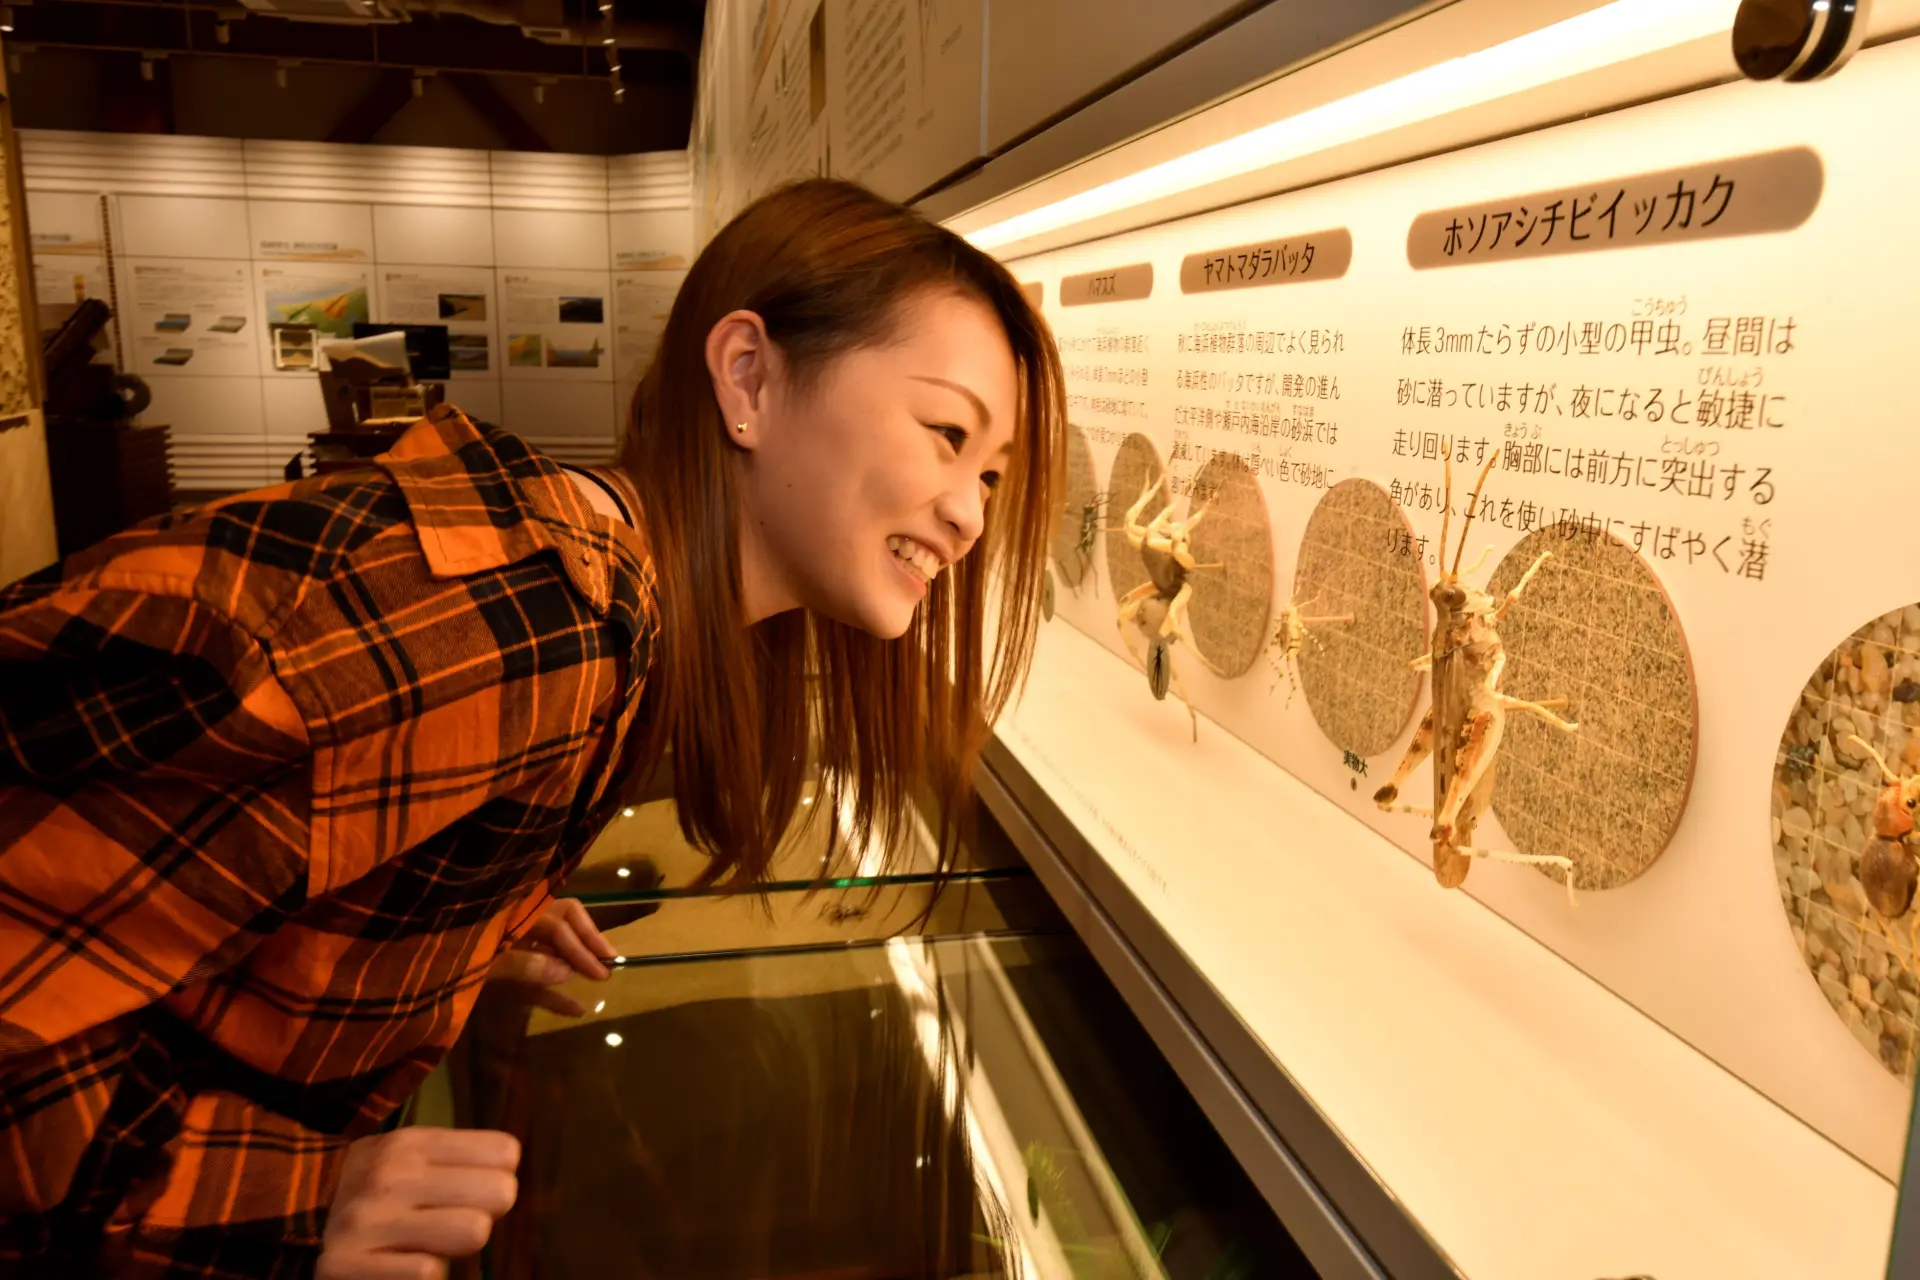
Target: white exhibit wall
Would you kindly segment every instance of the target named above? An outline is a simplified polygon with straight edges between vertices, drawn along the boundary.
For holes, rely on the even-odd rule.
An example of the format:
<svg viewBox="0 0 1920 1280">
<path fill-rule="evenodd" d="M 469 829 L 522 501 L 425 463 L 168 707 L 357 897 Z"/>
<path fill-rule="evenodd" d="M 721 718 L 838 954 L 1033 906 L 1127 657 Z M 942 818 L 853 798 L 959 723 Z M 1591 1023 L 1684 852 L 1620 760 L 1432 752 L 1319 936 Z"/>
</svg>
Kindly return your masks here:
<svg viewBox="0 0 1920 1280">
<path fill-rule="evenodd" d="M 344 333 L 356 322 L 447 324 L 452 352 L 448 400 L 570 461 L 601 462 L 616 453 L 619 427 L 693 253 L 686 153 L 603 157 L 27 131 L 21 134 L 36 278 L 48 307 L 100 296 L 117 309 L 111 344 L 120 367 L 149 381 L 155 400 L 141 420 L 170 426 L 177 488 L 226 491 L 273 483 L 326 421 L 314 373 L 276 368 L 270 331 L 276 323 L 312 323 Z"/>
<path fill-rule="evenodd" d="M 1493 470 L 1467 559 L 1492 546 L 1480 583 L 1524 532 L 1569 516 L 1631 544 L 1659 583 L 1686 633 L 1697 697 L 1697 763 L 1681 822 L 1662 855 L 1637 879 L 1569 901 L 1532 867 L 1477 861 L 1461 891 L 1542 944 L 1539 960 L 1576 983 L 1593 982 L 1726 1071 L 1726 1087 L 1769 1100 L 1882 1179 L 1897 1178 L 1913 1093 L 1823 996 L 1786 903 L 1774 807 L 1782 736 L 1809 680 L 1855 630 L 1920 599 L 1920 566 L 1897 553 L 1908 488 L 1904 320 L 1920 271 L 1903 213 L 1920 195 L 1903 126 L 1920 106 L 1920 40 L 1867 50 L 1835 80 L 1791 89 L 1740 82 L 1013 262 L 1020 279 L 1039 285 L 1068 366 L 1069 415 L 1089 436 L 1097 489 L 1129 432 L 1151 438 L 1181 491 L 1209 457 L 1236 454 L 1257 474 L 1271 525 L 1274 611 L 1291 600 L 1304 527 L 1327 488 L 1360 477 L 1391 491 L 1433 569 L 1440 530 L 1438 440 L 1467 441 L 1470 463 L 1512 444 L 1524 450 Z M 1413 734 L 1358 763 L 1336 746 L 1263 660 L 1238 679 L 1219 679 L 1177 645 L 1174 658 L 1202 715 L 1198 734 L 1237 737 L 1349 815 L 1354 845 L 1378 839 L 1429 862 L 1427 819 L 1381 812 L 1370 800 Z M 1150 889 L 1229 876 L 1243 899 L 1282 900 L 1316 867 L 1289 839 L 1291 782 L 1274 790 L 1271 850 L 1227 857 L 1168 828 L 1108 830 L 1121 872 Z M 1469 211 L 1530 202 L 1566 236 L 1573 207 L 1590 219 L 1635 176 L 1666 172 L 1666 189 L 1643 241 L 1610 250 L 1477 261 Z M 1742 158 L 1799 148 L 1817 155 L 1817 202 L 1803 222 L 1752 234 L 1658 243 L 1687 191 L 1703 218 L 1745 187 Z M 1182 290 L 1182 262 L 1217 249 L 1317 237 L 1336 227 L 1351 232 L 1352 264 L 1340 278 L 1211 292 Z M 1121 733 L 1048 760 L 1049 785 L 1070 804 L 1139 771 Z M 1085 588 L 1057 592 L 1059 617 L 1125 662 L 1103 545 Z M 1172 696 L 1160 705 L 1136 674 L 1126 717 L 1160 757 L 1188 750 L 1188 715 Z M 1062 307 L 1062 281 L 1150 263 L 1154 285 L 1137 300 Z M 1318 978 L 1276 966 L 1254 939 L 1240 939 L 1248 970 L 1206 967 L 1208 979 L 1229 993 Z M 1876 1197 L 1832 1218 L 1833 1227 L 1885 1242 L 1887 1202 Z M 1739 415 L 1656 419 L 1643 410 L 1662 389 L 1666 405 L 1740 402 Z M 1477 1049 L 1439 1040 L 1418 1048 L 1470 1077 Z M 1807 186 L 1753 179 L 1750 200 L 1791 204 Z M 1414 223 L 1434 210 L 1460 213 L 1458 244 Z M 1344 1130 L 1386 1100 L 1358 1098 L 1328 1117 Z M 1189 803 L 1206 793 L 1205 772 L 1167 783 Z M 1285 1065 L 1295 1066 L 1288 1035 L 1255 1024 Z M 1490 813 L 1475 843 L 1513 848 Z M 1525 383 L 1532 408 L 1501 410 L 1483 395 L 1511 401 Z M 1042 693 L 1047 722 L 1072 714 L 1060 697 Z M 1589 793 L 1591 822 L 1605 824 L 1610 796 Z M 1498 1004 L 1507 994 L 1497 983 L 1474 997 Z M 1406 793 L 1430 793 L 1423 767 Z M 1115 521 L 1135 494 L 1112 494 Z M 1520 333 L 1560 336 L 1522 348 Z M 1188 908 L 1160 902 L 1163 920 Z"/>
</svg>

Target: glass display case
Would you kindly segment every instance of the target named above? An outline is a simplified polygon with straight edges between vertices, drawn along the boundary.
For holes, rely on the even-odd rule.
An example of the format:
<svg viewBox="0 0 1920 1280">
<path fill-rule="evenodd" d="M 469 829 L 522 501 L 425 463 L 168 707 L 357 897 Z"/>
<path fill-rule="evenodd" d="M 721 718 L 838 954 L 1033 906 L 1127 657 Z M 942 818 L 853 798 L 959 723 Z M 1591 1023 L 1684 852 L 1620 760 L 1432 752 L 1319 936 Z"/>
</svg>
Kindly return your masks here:
<svg viewBox="0 0 1920 1280">
<path fill-rule="evenodd" d="M 687 887 L 699 861 L 674 830 L 671 801 L 640 802 L 597 843 L 566 891 L 584 899 L 623 954 L 609 982 L 566 987 L 590 1012 L 564 1019 L 490 988 L 453 1054 L 413 1102 L 408 1121 L 506 1129 L 523 1141 L 520 1200 L 467 1273 L 495 1277 L 1074 1277 L 1313 1277 L 1316 1273 L 997 823 L 986 813 L 943 892 L 932 896 L 932 871 L 911 855 L 899 871 L 814 884 L 804 872 L 823 846 L 824 829 L 787 847 L 783 876 L 762 899 Z"/>
</svg>

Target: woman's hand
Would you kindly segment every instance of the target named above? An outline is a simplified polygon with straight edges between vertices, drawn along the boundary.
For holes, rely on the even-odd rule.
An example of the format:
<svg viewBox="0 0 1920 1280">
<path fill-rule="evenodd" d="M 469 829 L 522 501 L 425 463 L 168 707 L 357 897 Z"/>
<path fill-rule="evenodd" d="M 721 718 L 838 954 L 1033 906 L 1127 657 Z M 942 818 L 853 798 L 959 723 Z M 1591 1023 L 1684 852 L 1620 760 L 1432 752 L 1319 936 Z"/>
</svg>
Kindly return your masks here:
<svg viewBox="0 0 1920 1280">
<path fill-rule="evenodd" d="M 603 960 L 615 957 L 614 948 L 593 924 L 585 907 L 578 899 L 556 899 L 548 904 L 541 916 L 512 948 L 502 952 L 493 963 L 488 981 L 510 986 L 531 1003 L 566 1017 L 579 1017 L 586 1011 L 582 1004 L 554 988 L 576 974 L 601 982 L 611 975 Z"/>
<path fill-rule="evenodd" d="M 521 1154 L 518 1140 L 506 1133 L 482 1130 L 457 1130 L 420 1126 L 362 1139 L 348 1147 L 315 1274 L 316 1280 L 439 1280 L 446 1275 L 446 1259 L 473 1255 L 485 1245 L 495 1221 L 511 1207 L 517 1195 L 516 1169 Z"/>
</svg>

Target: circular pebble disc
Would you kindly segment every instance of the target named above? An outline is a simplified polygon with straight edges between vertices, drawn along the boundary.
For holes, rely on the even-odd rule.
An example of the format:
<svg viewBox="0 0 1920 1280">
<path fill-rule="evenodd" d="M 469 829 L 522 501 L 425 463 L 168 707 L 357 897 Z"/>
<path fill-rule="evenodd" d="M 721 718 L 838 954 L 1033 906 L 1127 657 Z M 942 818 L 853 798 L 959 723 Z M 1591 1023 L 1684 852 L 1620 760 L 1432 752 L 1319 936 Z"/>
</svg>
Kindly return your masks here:
<svg viewBox="0 0 1920 1280">
<path fill-rule="evenodd" d="M 1353 479 L 1336 484 L 1321 498 L 1307 524 L 1296 564 L 1293 597 L 1307 617 L 1353 615 L 1354 622 L 1314 625 L 1297 658 L 1299 683 L 1316 723 L 1334 744 L 1364 758 L 1384 753 L 1403 734 L 1416 709 L 1424 676 L 1408 665 L 1426 652 L 1428 607 L 1425 574 L 1409 523 L 1385 489 L 1369 480 Z"/>
<path fill-rule="evenodd" d="M 1256 477 L 1243 458 L 1221 453 L 1206 463 L 1195 477 L 1189 499 L 1192 511 L 1204 508 L 1204 516 L 1191 534 L 1190 549 L 1197 564 L 1221 564 L 1222 568 L 1197 570 L 1187 577 L 1194 587 L 1187 614 L 1194 645 L 1208 665 L 1226 679 L 1245 673 L 1263 653 L 1269 636 L 1273 573 L 1272 538 L 1267 509 Z"/>
<path fill-rule="evenodd" d="M 1920 967 L 1915 963 L 1916 934 L 1920 934 L 1920 903 L 1889 920 L 1872 907 L 1861 881 L 1863 860 L 1875 849 L 1872 808 L 1885 784 L 1878 765 L 1849 740 L 1855 735 L 1871 745 L 1898 775 L 1920 772 L 1920 604 L 1873 618 L 1838 645 L 1810 676 L 1790 714 L 1776 754 L 1771 800 L 1774 867 L 1782 904 L 1797 947 L 1825 998 L 1865 1051 L 1908 1086 L 1915 1079 L 1916 1023 L 1913 1012 L 1920 999 Z M 1912 858 L 1912 841 L 1876 851 L 1895 858 Z"/>
<path fill-rule="evenodd" d="M 1116 530 L 1107 534 L 1106 553 L 1109 581 L 1116 602 L 1127 593 L 1150 579 L 1142 558 L 1121 529 L 1128 511 L 1139 498 L 1143 486 L 1149 481 L 1164 478 L 1165 469 L 1151 440 L 1143 434 L 1133 433 L 1122 439 L 1109 476 L 1106 526 Z M 1150 520 L 1165 503 L 1169 495 L 1163 490 L 1150 499 L 1140 518 L 1143 523 Z"/>
<path fill-rule="evenodd" d="M 1568 734 L 1525 712 L 1508 710 L 1492 801 L 1493 812 L 1517 849 L 1528 854 L 1566 856 L 1575 862 L 1575 887 L 1582 891 L 1616 888 L 1643 874 L 1665 849 L 1685 810 L 1697 750 L 1697 697 L 1690 656 L 1677 614 L 1652 570 L 1631 547 L 1611 535 L 1555 526 L 1528 534 L 1502 560 L 1489 582 L 1496 599 L 1512 588 L 1541 554 L 1551 553 L 1498 627 L 1509 659 L 1500 691 L 1527 701 L 1567 699 L 1554 713 L 1580 726 Z M 1565 874 L 1553 866 L 1535 868 L 1559 883 Z"/>
<path fill-rule="evenodd" d="M 1066 438 L 1066 490 L 1063 508 L 1054 533 L 1052 555 L 1061 580 L 1070 588 L 1078 588 L 1091 568 L 1091 549 L 1083 556 L 1079 543 L 1085 515 L 1091 507 L 1096 527 L 1109 523 L 1109 513 L 1097 505 L 1097 484 L 1089 442 L 1083 430 L 1069 423 Z"/>
</svg>

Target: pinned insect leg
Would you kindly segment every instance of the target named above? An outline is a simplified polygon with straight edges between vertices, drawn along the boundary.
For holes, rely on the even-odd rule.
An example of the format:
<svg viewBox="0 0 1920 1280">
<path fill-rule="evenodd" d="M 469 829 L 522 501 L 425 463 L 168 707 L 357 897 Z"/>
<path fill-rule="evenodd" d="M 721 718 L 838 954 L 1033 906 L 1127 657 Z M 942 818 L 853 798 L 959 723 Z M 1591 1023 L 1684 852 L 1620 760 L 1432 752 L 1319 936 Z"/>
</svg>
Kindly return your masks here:
<svg viewBox="0 0 1920 1280">
<path fill-rule="evenodd" d="M 1128 654 L 1138 666 L 1145 670 L 1146 658 L 1135 648 L 1135 638 L 1141 635 L 1142 629 L 1138 624 L 1138 617 L 1144 604 L 1156 594 L 1154 586 L 1150 581 L 1139 585 L 1122 597 L 1117 610 L 1117 626 Z"/>
<path fill-rule="evenodd" d="M 1493 616 L 1495 624 L 1504 619 L 1506 614 L 1547 560 L 1552 556 L 1553 552 L 1544 552 L 1538 556 L 1521 577 L 1519 581 L 1510 589 L 1495 610 Z"/>
<path fill-rule="evenodd" d="M 1520 710 L 1539 716 L 1567 733 L 1578 729 L 1576 724 L 1563 720 L 1541 704 L 1514 698 L 1497 691 L 1508 658 L 1502 651 L 1494 659 L 1475 694 L 1474 705 L 1463 728 L 1454 777 L 1448 783 L 1445 801 L 1435 819 L 1433 830 L 1435 869 L 1443 885 L 1454 887 L 1464 879 L 1472 857 L 1530 865 L 1553 865 L 1564 870 L 1570 903 L 1574 901 L 1574 863 L 1562 855 L 1535 855 L 1473 847 L 1470 843 L 1474 824 L 1490 804 L 1496 759 L 1504 737 L 1507 711 Z"/>
<path fill-rule="evenodd" d="M 1197 713 L 1180 677 L 1177 666 L 1173 663 L 1172 645 L 1183 641 L 1192 647 L 1193 643 L 1188 627 L 1187 612 L 1193 590 L 1192 583 L 1184 583 L 1169 605 L 1159 633 L 1167 646 L 1165 655 L 1173 690 L 1188 709 L 1193 740 L 1197 742 Z"/>
<path fill-rule="evenodd" d="M 1397 802 L 1400 791 L 1408 778 L 1432 753 L 1434 742 L 1434 710 L 1430 705 L 1394 774 L 1387 783 L 1375 792 L 1374 801 L 1382 811 L 1412 814 L 1431 817 L 1433 811 L 1429 808 L 1406 805 Z"/>
</svg>

